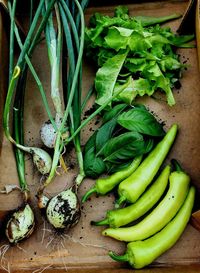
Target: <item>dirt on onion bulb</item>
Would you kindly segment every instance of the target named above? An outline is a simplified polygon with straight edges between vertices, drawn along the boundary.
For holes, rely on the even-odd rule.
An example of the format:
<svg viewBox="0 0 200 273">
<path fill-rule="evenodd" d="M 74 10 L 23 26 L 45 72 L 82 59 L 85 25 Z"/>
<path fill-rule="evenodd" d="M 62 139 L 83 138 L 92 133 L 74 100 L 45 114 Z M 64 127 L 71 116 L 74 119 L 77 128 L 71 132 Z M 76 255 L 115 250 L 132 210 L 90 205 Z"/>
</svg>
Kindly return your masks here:
<svg viewBox="0 0 200 273">
<path fill-rule="evenodd" d="M 25 204 L 23 207 L 13 213 L 7 223 L 5 232 L 9 242 L 15 244 L 24 239 L 28 238 L 32 233 L 34 229 L 35 223 L 34 214 L 29 204 Z"/>
<path fill-rule="evenodd" d="M 46 216 L 49 223 L 56 229 L 69 229 L 78 223 L 79 219 L 80 219 L 81 213 L 79 201 L 77 195 L 73 190 L 73 187 L 62 192 L 50 199 L 50 200 L 47 205 L 46 210 Z"/>
</svg>

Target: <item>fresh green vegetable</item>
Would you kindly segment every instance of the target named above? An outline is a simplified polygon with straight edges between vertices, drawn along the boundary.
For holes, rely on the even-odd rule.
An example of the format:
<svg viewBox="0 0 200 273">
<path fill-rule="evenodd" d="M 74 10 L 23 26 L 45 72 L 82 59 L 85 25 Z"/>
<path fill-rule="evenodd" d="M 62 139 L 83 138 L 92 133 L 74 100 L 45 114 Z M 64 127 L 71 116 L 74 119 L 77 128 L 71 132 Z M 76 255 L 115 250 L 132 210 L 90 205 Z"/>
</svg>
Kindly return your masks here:
<svg viewBox="0 0 200 273">
<path fill-rule="evenodd" d="M 16 244 L 22 240 L 27 238 L 31 235 L 34 230 L 35 226 L 35 220 L 33 210 L 29 204 L 30 200 L 29 188 L 26 180 L 25 173 L 25 160 L 23 151 L 15 147 L 14 151 L 19 182 L 19 183 L 23 197 L 23 203 L 21 207 L 16 209 L 9 217 L 6 224 L 5 231 L 6 236 L 11 244 Z M 13 133 L 16 143 L 24 145 L 24 131 L 23 127 L 24 113 L 24 102 L 25 86 L 27 75 L 27 66 L 25 66 L 23 72 L 20 76 L 17 86 L 14 100 L 13 115 Z M 10 40 L 10 52 L 12 56 L 10 54 L 9 71 L 10 76 L 9 81 L 12 79 L 13 69 L 14 43 L 14 33 L 15 23 L 14 23 L 16 4 L 15 0 L 12 5 L 8 0 L 8 7 L 11 19 Z"/>
<path fill-rule="evenodd" d="M 136 131 L 143 134 L 147 135 L 156 136 L 160 136 L 164 135 L 164 131 L 161 125 L 152 114 L 144 109 L 138 108 L 136 107 L 131 110 L 124 112 L 118 116 L 117 121 L 121 126 L 131 131 Z"/>
<path fill-rule="evenodd" d="M 96 156 L 95 152 L 95 148 L 96 138 L 97 133 L 94 133 L 90 138 L 86 144 L 85 147 L 84 164 L 84 168 L 85 172 L 88 177 L 97 177 L 101 174 L 106 170 L 106 167 L 104 162 L 102 159 L 102 158 Z"/>
<path fill-rule="evenodd" d="M 171 126 L 171 127 L 165 136 L 150 153 L 143 161 L 134 173 L 122 182 L 121 182 L 119 186 L 118 191 L 120 197 L 118 201 L 118 205 L 119 204 L 126 201 L 133 203 L 138 199 L 152 181 L 159 169 L 170 149 L 175 139 L 177 132 L 178 126 L 175 124 Z"/>
<path fill-rule="evenodd" d="M 27 238 L 31 235 L 34 230 L 35 226 L 35 223 L 33 211 L 29 204 L 25 203 L 23 207 L 14 212 L 9 219 L 6 225 L 6 235 L 10 243 L 15 244 L 16 244 L 20 241 Z"/>
<path fill-rule="evenodd" d="M 162 27 L 157 24 L 180 17 L 177 15 L 166 16 L 158 18 L 154 17 L 137 16 L 133 17 L 129 16 L 127 8 L 117 7 L 114 17 L 104 16 L 98 13 L 94 14 L 90 21 L 91 27 L 86 29 L 86 35 L 85 40 L 87 57 L 92 58 L 99 67 L 96 74 L 95 85 L 97 94 L 97 98 L 96 102 L 101 105 L 105 101 L 106 97 L 111 97 L 124 82 L 130 82 L 128 86 L 115 100 L 131 104 L 136 97 L 145 95 L 152 96 L 156 90 L 160 90 L 166 94 L 167 99 L 167 103 L 171 106 L 175 104 L 175 100 L 172 91 L 172 89 L 177 81 L 179 81 L 184 65 L 180 63 L 178 55 L 174 52 L 176 47 L 193 47 L 188 42 L 194 38 L 194 35 L 179 36 L 173 33 L 169 27 Z M 126 51 L 125 59 L 121 53 Z"/>
<path fill-rule="evenodd" d="M 146 213 L 156 204 L 163 194 L 168 184 L 168 180 L 170 173 L 170 166 L 166 166 L 154 183 L 153 183 L 135 203 L 124 208 L 111 210 L 107 212 L 106 217 L 106 218 L 100 221 L 96 222 L 92 221 L 92 224 L 98 226 L 104 225 L 108 225 L 113 228 L 115 228 L 126 225 L 135 220 L 136 220 L 142 216 Z"/>
<path fill-rule="evenodd" d="M 111 110 L 105 112 L 103 116 L 103 123 L 105 123 L 110 120 L 116 117 L 123 111 L 128 108 L 126 104 L 118 104 L 114 106 L 113 105 L 112 109 L 109 109 Z"/>
<path fill-rule="evenodd" d="M 47 45 L 47 49 L 49 61 L 51 69 L 51 98 L 54 106 L 55 112 L 55 120 L 56 128 L 60 126 L 62 119 L 63 115 L 62 102 L 60 91 L 60 58 L 61 52 L 62 30 L 61 21 L 57 3 L 55 5 L 55 9 L 56 19 L 58 27 L 58 35 L 56 35 L 56 31 L 54 27 L 53 20 L 53 16 L 51 12 L 47 22 L 45 29 L 45 38 Z M 56 134 L 56 130 L 53 125 L 50 121 L 46 121 L 42 126 L 40 130 L 40 135 L 41 139 L 45 145 L 50 148 L 53 148 L 55 144 Z M 45 2 L 44 14 L 48 4 L 46 0 Z"/>
<path fill-rule="evenodd" d="M 138 156 L 144 153 L 145 151 L 145 147 L 144 143 L 143 136 L 137 132 L 127 132 L 111 139 L 107 142 L 102 150 L 101 154 L 105 155 L 104 156 L 104 161 L 108 161 L 112 163 L 119 162 L 125 160 L 130 159 L 133 157 Z"/>
<path fill-rule="evenodd" d="M 170 20 L 176 19 L 181 17 L 181 15 L 179 14 L 174 14 L 166 16 L 159 17 L 145 16 L 138 16 L 130 17 L 128 7 L 124 6 L 119 6 L 114 9 L 114 18 L 107 16 L 105 16 L 99 13 L 95 13 L 91 18 L 89 23 L 93 26 L 104 23 L 106 28 L 108 24 L 110 26 L 114 23 L 115 25 L 118 20 L 118 25 L 123 25 L 123 20 L 126 27 L 127 27 L 129 23 L 131 26 L 132 22 L 134 25 L 134 20 L 138 20 L 145 26 L 149 26 L 151 25 L 163 23 Z"/>
<path fill-rule="evenodd" d="M 57 229 L 68 229 L 77 224 L 80 218 L 81 213 L 78 199 L 77 195 L 78 194 L 71 189 L 73 188 L 69 188 L 69 189 L 63 191 L 52 198 L 48 203 L 46 209 L 46 215 L 47 219 L 52 226 Z"/>
<path fill-rule="evenodd" d="M 69 227 L 78 222 L 80 215 L 80 209 L 77 196 L 77 190 L 84 177 L 84 172 L 82 164 L 83 162 L 79 135 L 80 131 L 94 116 L 100 112 L 110 103 L 114 96 L 110 98 L 79 126 L 79 122 L 80 115 L 79 111 L 80 99 L 80 89 L 77 87 L 79 78 L 81 74 L 81 63 L 83 51 L 84 21 L 83 12 L 79 3 L 77 0 L 74 1 L 81 16 L 81 24 L 80 41 L 77 41 L 77 32 L 74 32 L 75 45 L 77 48 L 77 55 L 74 70 L 70 71 L 69 77 L 70 81 L 69 89 L 67 89 L 67 102 L 62 121 L 57 131 L 53 160 L 51 170 L 45 182 L 38 190 L 38 204 L 46 207 L 46 214 L 49 221 L 56 229 L 61 229 Z M 61 154 L 65 145 L 66 145 L 72 140 L 74 140 L 76 152 L 78 157 L 79 165 L 81 171 L 77 177 L 74 186 L 65 190 L 54 197 L 47 203 L 43 194 L 45 188 L 51 183 L 56 171 Z M 65 10 L 72 26 L 72 31 L 74 31 L 74 24 L 68 8 L 64 1 L 60 1 L 62 6 L 60 9 L 63 22 L 63 9 Z M 70 132 L 71 136 L 66 135 L 66 123 L 70 118 L 71 125 Z M 67 25 L 63 24 L 67 42 L 70 42 L 67 38 L 71 37 Z M 70 61 L 74 62 L 74 56 L 70 56 Z M 118 91 L 121 92 L 125 87 Z M 75 111 L 78 115 L 74 115 Z M 72 50 L 71 45 L 69 50 Z M 75 202 L 77 206 L 74 206 Z M 72 74 L 73 78 L 71 80 Z"/>
<path fill-rule="evenodd" d="M 95 178 L 107 170 L 109 172 L 113 172 L 117 170 L 122 169 L 124 165 L 127 166 L 133 158 L 147 153 L 153 148 L 155 141 L 164 134 L 163 125 L 157 121 L 153 115 L 142 105 L 136 105 L 132 107 L 128 106 L 125 104 L 118 104 L 110 111 L 104 113 L 102 125 L 89 139 L 85 146 L 84 157 L 84 169 L 87 176 Z M 127 125 L 128 121 L 126 121 L 127 117 L 130 119 L 134 118 L 131 122 L 132 127 Z"/>
<path fill-rule="evenodd" d="M 63 95 L 65 104 L 66 106 L 69 98 L 73 80 L 73 76 L 75 72 L 75 65 L 78 60 L 77 57 L 79 53 L 80 47 L 79 34 L 81 33 L 81 29 L 77 27 L 73 18 L 73 13 L 76 11 L 71 9 L 71 13 L 69 9 L 70 8 L 66 5 L 65 1 L 61 1 L 60 8 L 61 15 L 63 22 L 64 29 L 65 35 L 65 42 L 68 56 L 64 56 L 63 60 L 68 58 L 68 63 L 63 62 L 62 80 L 63 78 Z M 75 129 L 79 128 L 81 121 L 81 108 L 82 86 L 82 63 L 80 66 L 79 74 L 76 86 L 76 89 L 70 111 L 70 118 L 69 123 L 70 133 L 73 134 Z M 85 174 L 83 166 L 83 159 L 81 146 L 80 139 L 80 133 L 73 140 L 75 148 L 79 166 L 79 173 L 76 179 L 76 183 L 79 184 L 84 180 Z M 79 22 L 82 22 L 79 11 L 78 9 L 76 15 Z M 84 8 L 88 1 L 82 3 Z M 71 24 L 71 32 L 69 26 Z M 64 54 L 64 47 L 63 52 Z"/>
<path fill-rule="evenodd" d="M 49 200 L 48 203 L 43 201 L 45 197 L 43 193 L 45 187 L 47 187 L 51 182 L 54 177 L 59 160 L 63 151 L 64 145 L 63 140 L 69 136 L 66 133 L 66 124 L 70 116 L 70 132 L 74 134 L 74 129 L 78 126 L 80 115 L 79 110 L 76 109 L 79 105 L 80 87 L 78 81 L 80 80 L 81 70 L 81 61 L 83 52 L 84 22 L 83 11 L 78 1 L 74 0 L 80 16 L 81 25 L 80 34 L 80 40 L 79 42 L 78 31 L 75 26 L 71 13 L 65 1 L 62 1 L 56 9 L 59 26 L 61 24 L 60 17 L 60 13 L 63 23 L 64 31 L 66 40 L 70 43 L 70 47 L 68 44 L 68 54 L 72 49 L 70 56 L 70 65 L 72 65 L 69 72 L 67 71 L 69 83 L 64 93 L 66 107 L 63 115 L 59 115 L 62 117 L 60 125 L 57 129 L 57 132 L 52 167 L 49 176 L 38 192 L 38 205 L 42 208 L 46 207 L 46 215 L 47 219 L 52 226 L 57 229 L 63 229 L 70 228 L 78 222 L 80 218 L 80 210 L 79 201 L 77 195 L 78 186 L 82 181 L 84 177 L 84 171 L 82 167 L 82 154 L 80 146 L 80 139 L 78 134 L 74 140 L 75 148 L 77 154 L 80 170 L 80 175 L 76 178 L 75 185 L 72 187 L 64 190 Z M 74 39 L 77 52 L 76 61 L 75 58 L 72 43 L 72 38 L 67 19 L 71 20 L 72 25 L 73 39 Z M 57 55 L 59 56 L 61 52 L 61 49 L 59 45 Z M 74 118 L 72 110 L 78 115 Z M 51 33 L 50 29 L 46 36 Z M 58 40 L 58 44 L 62 41 Z M 61 26 L 59 28 L 61 32 Z M 57 68 L 59 72 L 59 67 L 57 67 Z M 66 78 L 66 75 L 62 76 Z"/>
<path fill-rule="evenodd" d="M 136 169 L 139 165 L 142 159 L 142 156 L 139 156 L 135 158 L 129 166 L 125 168 L 120 171 L 115 173 L 108 177 L 102 178 L 97 179 L 95 185 L 90 190 L 86 192 L 82 198 L 82 202 L 85 202 L 91 194 L 95 192 L 96 193 L 100 195 L 104 195 L 108 193 L 110 191 L 117 185 L 135 171 Z"/>
<path fill-rule="evenodd" d="M 188 175 L 181 171 L 175 171 L 170 174 L 169 181 L 170 185 L 168 191 L 164 197 L 151 213 L 149 214 L 142 220 L 138 223 L 130 227 L 118 228 L 109 228 L 103 231 L 103 235 L 112 237 L 119 240 L 124 241 L 136 241 L 145 239 L 153 235 L 162 229 L 165 225 L 171 221 L 171 220 L 176 214 L 184 202 L 185 199 L 189 190 L 190 178 Z"/>
<path fill-rule="evenodd" d="M 124 62 L 126 57 L 127 57 L 128 52 L 123 53 L 119 52 L 118 54 L 113 57 L 108 59 L 105 63 L 97 72 L 95 80 L 95 87 L 97 92 L 97 96 L 96 103 L 100 105 L 102 105 L 106 100 L 112 96 L 114 88 L 116 81 Z"/>
<path fill-rule="evenodd" d="M 36 12 L 32 22 L 27 36 L 23 47 L 16 64 L 13 70 L 12 75 L 10 78 L 9 86 L 7 94 L 6 99 L 3 116 L 3 126 L 5 134 L 8 140 L 14 145 L 18 148 L 33 155 L 33 160 L 38 169 L 42 174 L 46 174 L 49 172 L 51 165 L 51 159 L 48 153 L 43 150 L 39 148 L 31 147 L 27 147 L 16 142 L 12 137 L 10 132 L 9 123 L 9 113 L 13 96 L 15 90 L 16 84 L 20 75 L 24 69 L 26 53 L 31 54 L 34 47 L 39 38 L 42 31 L 50 13 L 53 6 L 55 0 L 50 1 L 47 8 L 46 12 L 39 25 L 36 31 L 36 29 L 39 17 L 41 13 L 43 7 L 44 1 L 42 0 L 39 4 Z"/>
<path fill-rule="evenodd" d="M 110 257 L 115 260 L 123 262 L 127 261 L 132 267 L 137 269 L 142 268 L 150 264 L 157 258 L 162 254 L 172 247 L 177 241 L 180 237 L 184 230 L 190 218 L 195 198 L 195 188 L 191 187 L 184 203 L 174 218 L 159 232 L 153 236 L 148 239 L 141 241 L 132 242 L 127 245 L 127 250 L 125 254 L 121 256 L 117 255 L 111 251 L 109 253 Z"/>
</svg>

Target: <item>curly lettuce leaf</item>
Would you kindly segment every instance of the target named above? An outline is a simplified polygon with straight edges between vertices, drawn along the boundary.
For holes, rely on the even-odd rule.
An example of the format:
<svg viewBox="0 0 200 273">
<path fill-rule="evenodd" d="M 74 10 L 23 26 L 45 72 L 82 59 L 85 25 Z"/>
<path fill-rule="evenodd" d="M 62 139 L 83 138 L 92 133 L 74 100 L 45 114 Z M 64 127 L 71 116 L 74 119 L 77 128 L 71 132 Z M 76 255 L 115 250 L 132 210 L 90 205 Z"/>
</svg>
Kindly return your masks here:
<svg viewBox="0 0 200 273">
<path fill-rule="evenodd" d="M 96 103 L 100 105 L 104 104 L 108 99 L 112 97 L 114 89 L 115 84 L 122 67 L 125 60 L 127 56 L 128 52 L 123 53 L 119 52 L 118 54 L 113 57 L 108 59 L 101 68 L 99 68 L 96 74 L 95 83 L 95 87 L 97 94 Z"/>
</svg>

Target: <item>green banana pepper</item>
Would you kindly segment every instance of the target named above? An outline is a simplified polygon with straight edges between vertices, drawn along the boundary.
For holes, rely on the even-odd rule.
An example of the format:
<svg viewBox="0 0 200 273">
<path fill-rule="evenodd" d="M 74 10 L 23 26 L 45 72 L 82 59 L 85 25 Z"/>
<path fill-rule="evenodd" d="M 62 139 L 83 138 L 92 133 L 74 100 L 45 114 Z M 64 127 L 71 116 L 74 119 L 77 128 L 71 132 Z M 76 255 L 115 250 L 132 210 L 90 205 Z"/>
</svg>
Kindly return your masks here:
<svg viewBox="0 0 200 273">
<path fill-rule="evenodd" d="M 170 174 L 169 179 L 170 185 L 168 191 L 165 196 L 161 201 L 154 209 L 151 213 L 146 216 L 145 218 L 135 225 L 130 227 L 118 228 L 109 228 L 103 231 L 103 235 L 108 236 L 123 241 L 128 241 L 126 242 L 141 240 L 145 239 L 153 235 L 157 232 L 161 230 L 176 214 L 184 202 L 188 192 L 189 188 L 190 181 L 190 177 L 185 173 L 179 169 Z"/>
<path fill-rule="evenodd" d="M 128 243 L 126 253 L 120 257 L 111 251 L 109 253 L 110 257 L 118 261 L 127 261 L 134 268 L 139 269 L 144 267 L 150 264 L 161 255 L 175 244 L 180 237 L 186 227 L 191 215 L 195 197 L 195 188 L 192 186 L 190 189 L 185 201 L 175 217 L 159 232 L 150 238 L 143 241 L 139 241 Z"/>
<path fill-rule="evenodd" d="M 133 203 L 137 201 L 137 200 L 145 190 L 149 184 L 150 184 L 157 173 L 164 160 L 168 153 L 175 139 L 177 133 L 178 127 L 175 123 L 168 131 L 164 137 L 150 153 L 143 161 L 140 165 L 135 172 L 126 179 L 120 183 L 118 191 L 120 198 L 116 203 L 118 206 L 122 203 L 126 201 Z"/>
<path fill-rule="evenodd" d="M 120 209 L 111 210 L 107 212 L 107 218 L 101 221 L 97 222 L 92 221 L 91 224 L 98 226 L 107 225 L 111 227 L 115 228 L 126 225 L 127 224 L 137 219 L 142 216 L 147 212 L 156 204 L 163 194 L 168 184 L 168 180 L 170 173 L 170 166 L 166 166 L 154 183 L 149 188 L 135 203 L 124 208 Z"/>
<path fill-rule="evenodd" d="M 82 203 L 84 203 L 89 197 L 92 193 L 96 193 L 100 195 L 104 195 L 108 193 L 110 191 L 122 181 L 133 173 L 137 168 L 141 162 L 142 160 L 142 156 L 139 156 L 135 158 L 129 166 L 120 171 L 115 173 L 108 177 L 100 178 L 97 180 L 96 181 L 95 185 L 88 191 L 86 192 L 82 198 Z"/>
</svg>

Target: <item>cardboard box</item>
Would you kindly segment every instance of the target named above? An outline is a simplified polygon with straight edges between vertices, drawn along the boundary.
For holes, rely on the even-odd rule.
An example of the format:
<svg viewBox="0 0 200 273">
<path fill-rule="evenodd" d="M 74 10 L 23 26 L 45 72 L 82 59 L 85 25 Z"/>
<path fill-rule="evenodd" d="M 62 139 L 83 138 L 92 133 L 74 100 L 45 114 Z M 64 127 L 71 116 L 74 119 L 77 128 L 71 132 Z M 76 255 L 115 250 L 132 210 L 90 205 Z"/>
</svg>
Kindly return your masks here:
<svg viewBox="0 0 200 273">
<path fill-rule="evenodd" d="M 30 238 L 16 246 L 11 246 L 1 260 L 0 265 L 9 266 L 12 272 L 72 272 L 81 273 L 85 272 L 124 273 L 132 270 L 128 265 L 115 262 L 108 257 L 107 252 L 111 249 L 122 254 L 126 244 L 101 236 L 102 227 L 94 227 L 90 225 L 90 220 L 97 220 L 104 217 L 106 210 L 113 207 L 114 196 L 111 194 L 105 197 L 92 197 L 82 208 L 82 216 L 78 225 L 68 232 L 61 235 L 55 234 L 42 217 L 37 208 L 35 194 L 40 182 L 40 177 L 32 164 L 31 157 L 26 155 L 26 176 L 32 195 L 32 200 L 37 221 L 36 230 Z M 179 49 L 182 61 L 187 61 L 188 69 L 184 72 L 181 81 L 182 86 L 180 90 L 174 90 L 176 105 L 170 108 L 163 100 L 164 96 L 157 100 L 145 97 L 139 100 L 150 108 L 166 125 L 166 130 L 172 123 L 179 123 L 180 130 L 175 144 L 168 157 L 166 162 L 175 157 L 180 161 L 183 167 L 190 175 L 198 190 L 200 189 L 199 177 L 200 131 L 199 121 L 200 89 L 197 48 Z M 157 259 L 151 266 L 139 271 L 144 273 L 195 272 L 200 272 L 200 233 L 189 224 L 184 233 L 174 247 Z M 39 136 L 39 130 L 42 124 L 47 118 L 40 99 L 36 84 L 31 74 L 29 72 L 27 87 L 25 113 L 25 143 L 30 146 L 42 146 Z M 132 15 L 165 15 L 176 12 L 184 15 L 189 1 L 173 0 L 171 1 L 160 1 L 144 2 L 126 1 Z M 2 114 L 3 99 L 7 86 L 8 40 L 8 20 L 5 10 L 0 5 L 0 110 Z M 0 129 L 0 138 L 2 145 L 0 160 L 0 189 L 6 184 L 18 184 L 13 148 L 3 135 Z M 49 67 L 45 42 L 41 41 L 33 55 L 32 62 L 47 92 L 49 92 Z M 76 166 L 67 173 L 57 177 L 48 188 L 48 193 L 51 197 L 71 184 L 77 173 L 76 156 L 71 152 L 69 160 Z M 8 212 L 21 204 L 20 194 L 16 191 L 6 196 L 1 194 L 0 203 L 0 216 L 4 216 Z M 112 14 L 115 1 L 105 1 L 94 5 L 92 0 L 91 4 L 85 13 L 86 23 L 93 13 L 97 11 L 111 15 Z M 87 91 L 93 81 L 95 72 L 85 59 L 84 63 L 83 92 Z M 82 132 L 82 145 L 87 140 L 91 130 L 95 128 L 95 122 L 91 122 Z M 86 178 L 79 189 L 79 198 L 95 182 Z M 173 30 L 178 29 L 181 19 L 169 23 Z M 0 251 L 3 251 L 2 245 L 7 244 L 1 228 L 0 236 L 1 240 Z M 23 13 L 23 17 L 19 18 L 25 30 L 28 19 Z M 124 4 L 125 2 L 119 0 L 116 4 Z M 92 99 L 86 110 L 92 106 Z M 198 19 L 196 25 L 198 30 Z M 0 272 L 4 272 L 2 267 Z"/>
</svg>

